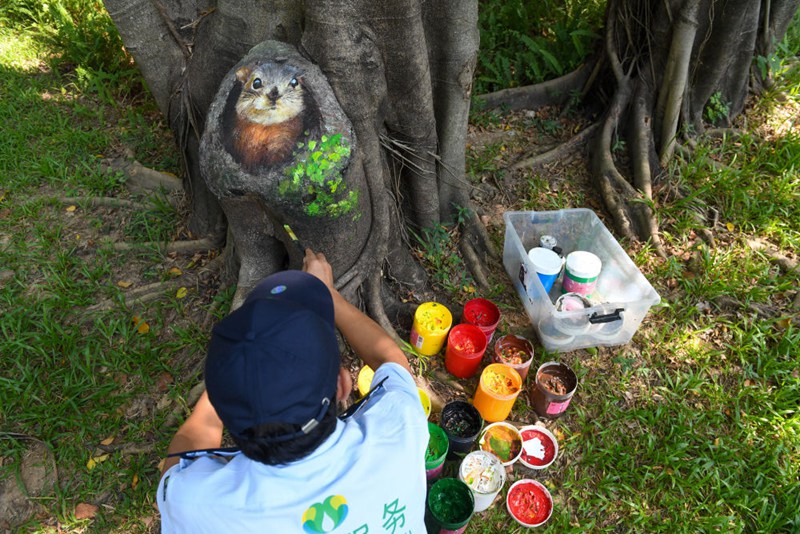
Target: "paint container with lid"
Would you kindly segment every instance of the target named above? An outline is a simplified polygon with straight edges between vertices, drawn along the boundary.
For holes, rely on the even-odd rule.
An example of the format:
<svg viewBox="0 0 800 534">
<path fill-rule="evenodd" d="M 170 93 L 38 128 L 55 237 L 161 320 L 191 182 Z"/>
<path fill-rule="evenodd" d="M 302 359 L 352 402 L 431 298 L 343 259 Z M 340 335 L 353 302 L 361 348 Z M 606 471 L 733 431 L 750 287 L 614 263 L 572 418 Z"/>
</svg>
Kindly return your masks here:
<svg viewBox="0 0 800 534">
<path fill-rule="evenodd" d="M 561 272 L 563 264 L 562 258 L 555 252 L 549 249 L 542 247 L 535 247 L 528 252 L 528 257 L 533 265 L 534 269 L 546 292 L 549 292 Z"/>
<path fill-rule="evenodd" d="M 595 290 L 598 277 L 602 267 L 602 263 L 599 257 L 591 252 L 583 251 L 574 251 L 566 256 L 565 271 L 562 288 L 565 293 L 577 293 L 584 296 L 589 296 L 593 294 Z"/>
</svg>

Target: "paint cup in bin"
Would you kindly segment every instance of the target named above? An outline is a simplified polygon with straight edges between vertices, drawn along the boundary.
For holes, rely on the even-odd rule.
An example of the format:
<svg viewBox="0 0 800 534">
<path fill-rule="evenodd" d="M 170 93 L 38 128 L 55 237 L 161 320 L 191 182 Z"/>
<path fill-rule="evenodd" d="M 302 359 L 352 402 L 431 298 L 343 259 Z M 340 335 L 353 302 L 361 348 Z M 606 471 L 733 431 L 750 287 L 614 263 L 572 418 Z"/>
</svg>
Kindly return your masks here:
<svg viewBox="0 0 800 534">
<path fill-rule="evenodd" d="M 562 285 L 563 293 L 575 293 L 585 296 L 590 296 L 594 293 L 599 275 L 602 267 L 602 262 L 599 257 L 590 252 L 584 251 L 575 251 L 567 255 L 565 266 L 565 272 Z"/>
<path fill-rule="evenodd" d="M 444 305 L 434 302 L 427 302 L 418 306 L 415 312 L 410 337 L 410 342 L 421 355 L 430 356 L 438 353 L 444 344 L 449 330 L 452 325 L 452 314 Z"/>
<path fill-rule="evenodd" d="M 445 368 L 453 375 L 460 378 L 470 378 L 477 372 L 487 346 L 487 337 L 477 326 L 469 324 L 458 324 L 449 331 L 445 359 Z"/>
<path fill-rule="evenodd" d="M 464 306 L 462 318 L 463 323 L 473 324 L 483 331 L 487 338 L 487 342 L 491 342 L 493 334 L 497 328 L 501 315 L 499 308 L 490 300 L 482 298 L 476 298 L 468 301 Z"/>
<path fill-rule="evenodd" d="M 521 389 L 522 381 L 518 372 L 509 366 L 502 364 L 490 364 L 482 372 L 477 390 L 472 403 L 486 422 L 497 422 L 505 420 L 511 411 Z"/>
<path fill-rule="evenodd" d="M 535 247 L 528 252 L 528 256 L 540 281 L 544 287 L 545 292 L 549 292 L 561 272 L 563 264 L 562 258 L 555 251 L 541 247 Z"/>
</svg>

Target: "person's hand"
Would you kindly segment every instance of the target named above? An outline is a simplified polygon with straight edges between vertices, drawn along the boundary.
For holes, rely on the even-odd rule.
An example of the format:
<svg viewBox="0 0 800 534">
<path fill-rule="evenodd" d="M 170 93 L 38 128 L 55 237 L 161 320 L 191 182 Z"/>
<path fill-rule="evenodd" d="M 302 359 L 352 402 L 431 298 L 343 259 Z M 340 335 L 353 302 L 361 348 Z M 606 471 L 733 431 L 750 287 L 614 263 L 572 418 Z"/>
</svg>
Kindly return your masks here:
<svg viewBox="0 0 800 534">
<path fill-rule="evenodd" d="M 333 277 L 332 268 L 326 259 L 324 253 L 314 253 L 310 248 L 306 248 L 303 260 L 303 271 L 307 272 L 318 278 L 327 285 L 329 289 L 333 290 Z"/>
</svg>

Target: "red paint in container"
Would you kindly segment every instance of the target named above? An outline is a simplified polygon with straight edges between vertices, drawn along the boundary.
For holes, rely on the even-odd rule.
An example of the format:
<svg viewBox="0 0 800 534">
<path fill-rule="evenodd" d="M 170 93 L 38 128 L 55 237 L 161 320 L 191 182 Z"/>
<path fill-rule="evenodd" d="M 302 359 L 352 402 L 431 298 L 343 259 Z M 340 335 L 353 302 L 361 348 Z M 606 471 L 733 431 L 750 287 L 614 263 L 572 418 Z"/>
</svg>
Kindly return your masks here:
<svg viewBox="0 0 800 534">
<path fill-rule="evenodd" d="M 470 378 L 476 374 L 487 346 L 487 339 L 485 335 L 477 326 L 470 324 L 459 324 L 452 328 L 449 333 L 445 357 L 445 368 L 453 375 L 460 378 Z"/>
<path fill-rule="evenodd" d="M 530 425 L 519 429 L 523 440 L 522 452 L 519 459 L 524 465 L 533 469 L 542 469 L 547 467 L 552 464 L 558 453 L 558 443 L 556 437 L 547 428 L 536 425 Z"/>
<path fill-rule="evenodd" d="M 481 298 L 476 298 L 467 302 L 464 306 L 462 318 L 463 323 L 475 325 L 485 334 L 488 343 L 490 342 L 499 322 L 501 314 L 499 309 L 494 303 L 487 299 Z"/>
<path fill-rule="evenodd" d="M 526 527 L 534 527 L 542 525 L 549 519 L 553 509 L 552 497 L 546 487 L 536 480 L 528 479 L 523 479 L 514 483 L 509 489 L 506 500 L 507 510 L 517 522 Z"/>
</svg>

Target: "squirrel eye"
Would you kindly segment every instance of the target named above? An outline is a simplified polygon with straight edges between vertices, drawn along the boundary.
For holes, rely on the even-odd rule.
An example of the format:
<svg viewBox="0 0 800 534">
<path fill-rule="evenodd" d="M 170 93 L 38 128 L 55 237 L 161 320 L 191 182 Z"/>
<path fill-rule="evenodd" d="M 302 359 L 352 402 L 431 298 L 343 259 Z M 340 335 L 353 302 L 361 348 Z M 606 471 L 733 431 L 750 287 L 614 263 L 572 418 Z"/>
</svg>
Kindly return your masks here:
<svg viewBox="0 0 800 534">
<path fill-rule="evenodd" d="M 297 79 L 296 78 L 292 78 L 289 83 L 292 87 L 296 87 L 299 83 Z"/>
<path fill-rule="evenodd" d="M 262 87 L 262 80 L 259 78 L 255 78 L 252 83 L 253 90 L 254 89 L 258 89 Z"/>
</svg>

